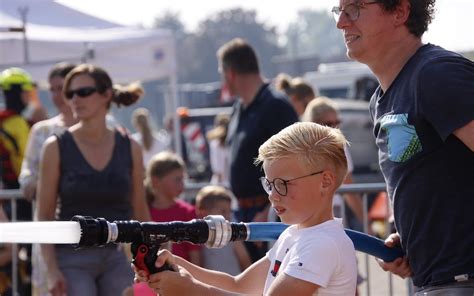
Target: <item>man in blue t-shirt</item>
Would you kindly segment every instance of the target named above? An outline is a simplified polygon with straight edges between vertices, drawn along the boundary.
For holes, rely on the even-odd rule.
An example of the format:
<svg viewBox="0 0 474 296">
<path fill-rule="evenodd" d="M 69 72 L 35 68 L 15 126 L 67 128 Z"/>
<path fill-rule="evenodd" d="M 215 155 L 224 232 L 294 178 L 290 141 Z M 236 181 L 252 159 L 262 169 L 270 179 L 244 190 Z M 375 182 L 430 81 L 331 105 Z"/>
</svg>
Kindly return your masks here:
<svg viewBox="0 0 474 296">
<path fill-rule="evenodd" d="M 370 111 L 375 123 L 374 132 L 379 150 L 379 160 L 387 185 L 387 190 L 393 206 L 397 233 L 390 236 L 385 243 L 389 246 L 401 244 L 406 254 L 406 258 L 399 258 L 392 263 L 380 262 L 381 267 L 404 277 L 411 276 L 419 291 L 416 295 L 473 295 L 474 291 L 474 200 L 474 63 L 457 54 L 430 44 L 422 44 L 421 37 L 433 18 L 434 0 L 362 1 L 340 0 L 340 6 L 333 8 L 338 27 L 343 33 L 349 57 L 369 66 L 376 76 L 380 84 L 371 100 Z"/>
<path fill-rule="evenodd" d="M 240 221 L 249 222 L 257 220 L 261 221 L 266 219 L 269 208 L 268 198 L 258 179 L 264 175 L 260 165 L 254 165 L 260 145 L 284 128 L 299 120 L 295 111 L 284 94 L 275 90 L 270 84 L 266 83 L 260 73 L 257 56 L 253 48 L 244 40 L 236 38 L 223 45 L 217 52 L 219 63 L 219 70 L 228 89 L 230 94 L 239 98 L 234 105 L 226 142 L 230 147 L 230 183 L 232 191 L 237 198 L 239 207 L 235 217 Z M 265 248 L 256 248 L 253 243 L 246 244 L 253 261 L 257 260 L 265 255 Z"/>
</svg>

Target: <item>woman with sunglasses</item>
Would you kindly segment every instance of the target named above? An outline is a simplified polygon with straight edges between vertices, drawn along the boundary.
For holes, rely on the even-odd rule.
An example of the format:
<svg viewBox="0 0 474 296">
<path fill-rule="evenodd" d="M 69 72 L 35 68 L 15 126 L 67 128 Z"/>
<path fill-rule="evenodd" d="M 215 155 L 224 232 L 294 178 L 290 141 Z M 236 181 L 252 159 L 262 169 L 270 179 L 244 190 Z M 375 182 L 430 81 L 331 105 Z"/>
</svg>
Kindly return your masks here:
<svg viewBox="0 0 474 296">
<path fill-rule="evenodd" d="M 49 138 L 43 147 L 38 188 L 38 220 L 59 220 L 68 221 L 76 214 L 95 217 L 103 217 L 110 221 L 135 219 L 141 221 L 150 221 L 150 216 L 144 196 L 142 155 L 140 146 L 125 134 L 106 126 L 106 116 L 111 103 L 128 106 L 137 101 L 143 93 L 143 89 L 136 84 L 125 87 L 113 85 L 110 77 L 103 69 L 89 64 L 83 64 L 74 68 L 65 78 L 63 90 L 63 94 L 75 117 L 79 122 L 62 133 Z M 76 251 L 69 246 L 42 245 L 42 249 L 45 262 L 48 268 L 48 282 L 51 295 L 97 295 L 104 296 L 121 295 L 123 290 L 132 283 L 133 275 L 124 252 L 114 244 L 103 248 L 91 248 Z"/>
</svg>

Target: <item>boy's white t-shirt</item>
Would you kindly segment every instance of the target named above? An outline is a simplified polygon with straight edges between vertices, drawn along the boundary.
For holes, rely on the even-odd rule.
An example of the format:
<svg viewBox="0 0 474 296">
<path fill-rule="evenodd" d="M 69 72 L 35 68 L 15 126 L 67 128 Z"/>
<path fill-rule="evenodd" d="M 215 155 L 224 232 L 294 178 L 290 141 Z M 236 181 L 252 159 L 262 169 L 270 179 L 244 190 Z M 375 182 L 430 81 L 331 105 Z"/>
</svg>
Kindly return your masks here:
<svg viewBox="0 0 474 296">
<path fill-rule="evenodd" d="M 345 234 L 341 219 L 334 219 L 311 227 L 299 229 L 294 225 L 287 228 L 280 236 L 271 250 L 267 252 L 266 257 L 271 262 L 265 283 L 264 294 L 265 295 L 275 278 L 282 272 L 292 277 L 313 283 L 320 286 L 315 295 L 355 295 L 357 275 L 357 269 L 356 256 L 354 246 L 349 237 Z"/>
</svg>

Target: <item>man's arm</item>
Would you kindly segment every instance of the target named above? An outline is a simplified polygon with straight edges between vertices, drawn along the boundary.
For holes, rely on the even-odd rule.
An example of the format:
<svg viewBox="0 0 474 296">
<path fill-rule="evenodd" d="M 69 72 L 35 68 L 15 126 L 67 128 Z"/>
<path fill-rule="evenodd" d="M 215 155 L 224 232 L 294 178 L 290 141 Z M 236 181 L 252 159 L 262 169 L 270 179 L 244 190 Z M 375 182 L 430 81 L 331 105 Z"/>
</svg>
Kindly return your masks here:
<svg viewBox="0 0 474 296">
<path fill-rule="evenodd" d="M 464 126 L 454 131 L 453 134 L 461 140 L 470 150 L 474 152 L 474 120 L 472 120 Z"/>
</svg>

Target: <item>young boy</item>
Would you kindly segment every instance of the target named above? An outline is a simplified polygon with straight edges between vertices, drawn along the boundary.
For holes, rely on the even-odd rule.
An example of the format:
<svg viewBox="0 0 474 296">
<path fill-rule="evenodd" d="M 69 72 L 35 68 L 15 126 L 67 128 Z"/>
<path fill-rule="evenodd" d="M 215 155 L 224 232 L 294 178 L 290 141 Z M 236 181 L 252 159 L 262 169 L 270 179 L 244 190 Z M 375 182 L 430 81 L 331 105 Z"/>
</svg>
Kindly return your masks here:
<svg viewBox="0 0 474 296">
<path fill-rule="evenodd" d="M 201 249 L 202 262 L 202 266 L 208 269 L 215 270 L 227 273 L 231 275 L 237 275 L 251 265 L 251 259 L 242 241 L 235 241 L 221 248 L 205 248 Z M 196 214 L 199 219 L 209 215 L 222 215 L 226 220 L 231 221 L 232 217 L 232 211 L 231 207 L 232 199 L 232 193 L 222 186 L 210 185 L 202 188 L 196 195 Z"/>
<path fill-rule="evenodd" d="M 284 223 L 291 224 L 281 235 L 273 247 L 264 257 L 236 276 L 208 270 L 196 266 L 166 251 L 161 251 L 155 266 L 161 266 L 166 262 L 175 267 L 178 272 L 165 271 L 151 275 L 148 279 L 149 286 L 162 295 L 234 295 L 238 294 L 267 295 L 354 295 L 356 287 L 357 268 L 354 246 L 345 233 L 341 221 L 333 219 L 332 206 L 332 198 L 335 191 L 345 178 L 347 171 L 347 162 L 344 152 L 345 138 L 339 130 L 308 122 L 292 124 L 270 138 L 260 147 L 257 162 L 262 162 L 266 177 L 261 178 L 262 184 L 269 195 L 269 199 L 273 208 Z M 137 280 L 144 280 L 144 272 L 137 272 Z"/>
</svg>

